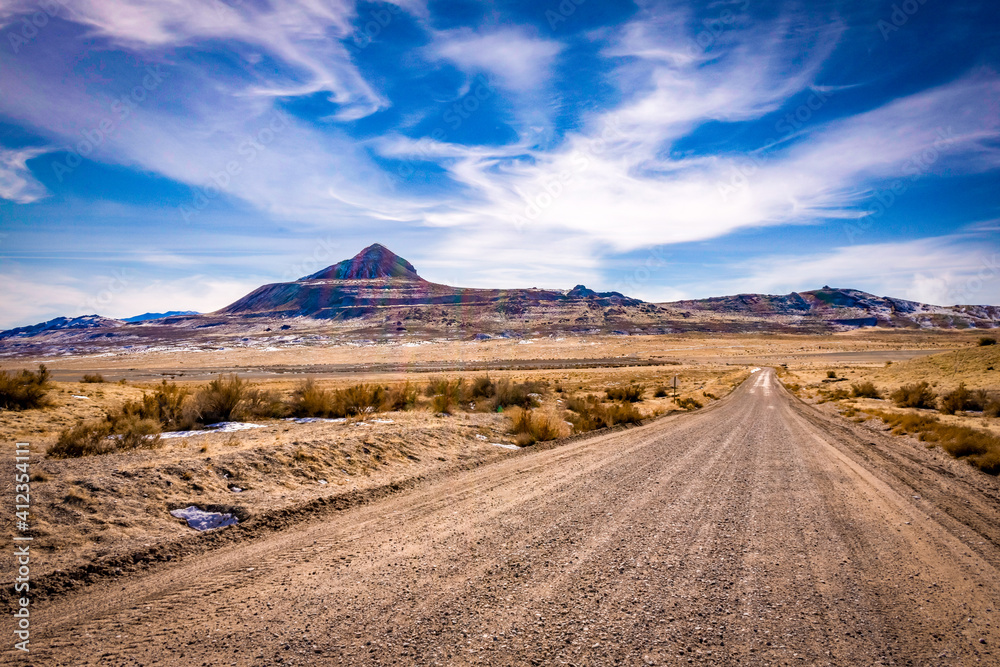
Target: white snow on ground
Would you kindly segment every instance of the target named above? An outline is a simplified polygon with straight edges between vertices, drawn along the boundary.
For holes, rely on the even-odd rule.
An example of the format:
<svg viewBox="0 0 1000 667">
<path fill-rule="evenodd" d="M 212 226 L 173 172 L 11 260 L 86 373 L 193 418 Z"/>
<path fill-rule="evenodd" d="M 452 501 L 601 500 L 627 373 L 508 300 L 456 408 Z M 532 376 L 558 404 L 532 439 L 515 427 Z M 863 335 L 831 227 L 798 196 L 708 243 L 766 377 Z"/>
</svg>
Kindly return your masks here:
<svg viewBox="0 0 1000 667">
<path fill-rule="evenodd" d="M 388 419 L 374 419 L 370 421 L 373 423 L 378 423 L 383 424 L 394 423 L 394 420 Z"/>
<path fill-rule="evenodd" d="M 750 374 L 755 373 L 761 370 L 760 368 L 754 367 L 750 372 L 752 373 Z"/>
<path fill-rule="evenodd" d="M 86 396 L 78 395 L 72 395 L 73 398 L 83 399 L 88 400 L 90 400 L 90 398 Z"/>
<path fill-rule="evenodd" d="M 231 514 L 208 512 L 201 510 L 195 506 L 190 506 L 183 509 L 171 510 L 170 513 L 174 517 L 183 519 L 187 521 L 189 527 L 202 531 L 214 529 L 238 524 L 237 518 Z"/>
<path fill-rule="evenodd" d="M 478 433 L 475 437 L 480 440 L 485 441 L 488 439 L 485 435 L 479 434 Z"/>
<path fill-rule="evenodd" d="M 161 439 L 166 439 L 186 437 L 221 432 L 232 432 L 252 429 L 255 428 L 266 428 L 265 425 L 237 422 L 222 422 L 217 424 L 206 425 L 203 430 L 165 432 L 160 435 Z"/>
<path fill-rule="evenodd" d="M 511 444 L 495 443 L 490 443 L 493 445 L 502 448 L 516 450 L 521 448 L 516 445 Z"/>
<path fill-rule="evenodd" d="M 347 421 L 346 418 L 286 418 L 286 421 L 290 421 L 301 424 L 310 423 L 343 423 Z"/>
</svg>

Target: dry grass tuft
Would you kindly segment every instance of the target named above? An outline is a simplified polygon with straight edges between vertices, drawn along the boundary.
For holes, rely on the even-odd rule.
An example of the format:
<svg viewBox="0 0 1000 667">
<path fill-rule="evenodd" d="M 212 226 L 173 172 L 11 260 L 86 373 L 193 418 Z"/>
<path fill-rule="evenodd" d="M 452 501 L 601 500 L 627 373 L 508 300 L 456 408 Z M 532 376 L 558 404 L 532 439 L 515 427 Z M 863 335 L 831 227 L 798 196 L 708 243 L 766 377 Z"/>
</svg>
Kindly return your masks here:
<svg viewBox="0 0 1000 667">
<path fill-rule="evenodd" d="M 81 383 L 105 383 L 106 381 L 104 377 L 99 373 L 92 374 L 84 374 L 81 379 Z"/>
<path fill-rule="evenodd" d="M 151 419 L 145 419 L 135 415 L 121 415 L 114 421 L 109 417 L 102 420 L 83 422 L 61 432 L 56 443 L 48 448 L 47 456 L 51 458 L 70 458 L 103 454 L 114 452 L 157 447 L 160 443 L 160 428 L 158 423 Z"/>
<path fill-rule="evenodd" d="M 332 390 L 321 388 L 311 378 L 300 384 L 293 393 L 290 408 L 291 416 L 300 417 L 341 418 L 377 413 L 390 403 L 394 405 L 412 405 L 416 398 L 416 391 L 408 385 L 394 394 L 382 386 L 374 384 L 359 384 L 342 389 Z"/>
<path fill-rule="evenodd" d="M 631 403 L 643 401 L 642 395 L 644 391 L 644 387 L 640 385 L 630 385 L 632 386 L 613 387 L 606 390 L 606 395 L 609 400 L 626 401 Z"/>
<path fill-rule="evenodd" d="M 568 400 L 566 406 L 570 412 L 568 419 L 573 425 L 574 431 L 579 433 L 612 426 L 623 423 L 639 424 L 642 420 L 642 416 L 632 403 L 624 402 L 607 405 L 601 402 L 597 397 L 588 396 L 584 398 L 573 397 Z"/>
<path fill-rule="evenodd" d="M 509 412 L 512 424 L 510 432 L 516 436 L 515 443 L 522 447 L 531 445 L 537 442 L 553 440 L 566 435 L 566 426 L 562 421 L 544 412 L 514 407 Z"/>
<path fill-rule="evenodd" d="M 894 434 L 915 434 L 922 441 L 935 443 L 952 456 L 965 459 L 971 464 L 987 474 L 996 475 L 1000 474 L 1000 438 L 990 432 L 963 426 L 944 424 L 935 417 L 927 415 L 889 413 L 882 411 L 867 411 L 893 427 Z"/>
<path fill-rule="evenodd" d="M 692 410 L 699 409 L 704 406 L 698 401 L 692 397 L 686 398 L 680 398 L 676 400 L 677 405 L 683 409 L 688 410 Z"/>
</svg>

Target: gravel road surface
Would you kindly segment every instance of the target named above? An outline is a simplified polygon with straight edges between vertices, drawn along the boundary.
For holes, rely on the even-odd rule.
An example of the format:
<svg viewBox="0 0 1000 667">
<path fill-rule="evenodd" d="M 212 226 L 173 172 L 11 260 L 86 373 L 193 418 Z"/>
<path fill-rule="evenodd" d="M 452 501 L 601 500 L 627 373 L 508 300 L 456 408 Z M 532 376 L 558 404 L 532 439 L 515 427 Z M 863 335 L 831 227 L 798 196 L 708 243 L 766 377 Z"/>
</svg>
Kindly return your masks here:
<svg viewBox="0 0 1000 667">
<path fill-rule="evenodd" d="M 788 394 L 771 371 L 764 368 L 720 402 L 695 413 L 672 416 L 638 427 L 525 453 L 236 547 L 227 547 L 127 578 L 94 585 L 32 610 L 32 665 L 674 665 L 1000 665 L 1000 486 L 992 479 L 959 462 L 947 465 L 919 446 L 816 411 Z M 7 646 L 4 659 L 20 660 Z"/>
</svg>

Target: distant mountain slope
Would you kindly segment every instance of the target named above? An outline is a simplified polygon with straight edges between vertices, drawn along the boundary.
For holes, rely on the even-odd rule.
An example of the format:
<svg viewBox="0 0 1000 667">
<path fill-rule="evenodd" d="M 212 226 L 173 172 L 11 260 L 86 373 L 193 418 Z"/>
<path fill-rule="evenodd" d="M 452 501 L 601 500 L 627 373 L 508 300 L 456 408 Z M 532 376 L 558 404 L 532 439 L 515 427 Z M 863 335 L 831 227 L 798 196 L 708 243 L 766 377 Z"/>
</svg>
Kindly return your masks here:
<svg viewBox="0 0 1000 667">
<path fill-rule="evenodd" d="M 993 327 L 1000 324 L 1000 306 L 938 306 L 890 297 L 881 297 L 853 289 L 838 289 L 825 286 L 821 289 L 780 295 L 746 294 L 666 303 L 658 305 L 685 312 L 716 316 L 739 315 L 761 318 L 804 318 L 821 320 L 835 326 L 936 327 L 944 328 Z"/>
<path fill-rule="evenodd" d="M 168 317 L 191 316 L 201 314 L 196 311 L 169 311 L 161 313 L 147 313 L 122 319 L 123 322 L 134 323 L 166 318 Z"/>
<path fill-rule="evenodd" d="M 0 332 L 0 339 L 20 337 L 29 337 L 44 333 L 69 330 L 92 329 L 99 328 L 103 329 L 123 326 L 124 322 L 120 320 L 103 317 L 95 314 L 72 318 L 58 317 L 48 321 L 33 325 L 16 328 Z"/>
</svg>

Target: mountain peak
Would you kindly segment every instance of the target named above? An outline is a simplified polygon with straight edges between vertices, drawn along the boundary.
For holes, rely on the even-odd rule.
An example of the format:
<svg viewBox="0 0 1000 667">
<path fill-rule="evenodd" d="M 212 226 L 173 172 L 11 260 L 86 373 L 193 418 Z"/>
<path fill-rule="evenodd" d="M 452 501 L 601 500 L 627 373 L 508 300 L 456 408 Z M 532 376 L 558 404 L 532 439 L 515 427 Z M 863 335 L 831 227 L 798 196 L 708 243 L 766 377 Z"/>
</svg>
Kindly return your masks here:
<svg viewBox="0 0 1000 667">
<path fill-rule="evenodd" d="M 331 279 L 338 280 L 366 280 L 390 278 L 397 278 L 422 281 L 412 264 L 379 243 L 375 243 L 367 247 L 352 258 L 325 268 L 320 271 L 300 279 L 305 280 Z"/>
</svg>

